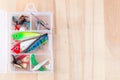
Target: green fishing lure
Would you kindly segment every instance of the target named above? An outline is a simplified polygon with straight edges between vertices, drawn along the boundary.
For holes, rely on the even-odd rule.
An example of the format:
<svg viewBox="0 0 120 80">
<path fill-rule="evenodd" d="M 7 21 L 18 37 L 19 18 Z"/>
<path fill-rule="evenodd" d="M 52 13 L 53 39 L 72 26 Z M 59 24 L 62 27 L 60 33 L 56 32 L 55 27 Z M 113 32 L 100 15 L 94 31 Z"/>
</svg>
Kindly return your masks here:
<svg viewBox="0 0 120 80">
<path fill-rule="evenodd" d="M 40 33 L 32 32 L 15 32 L 17 33 L 13 33 L 12 36 L 14 40 L 19 40 L 27 38 L 37 37 L 40 36 Z"/>
<path fill-rule="evenodd" d="M 31 62 L 33 66 L 39 65 L 38 64 L 38 63 L 34 54 L 32 54 L 31 57 Z M 39 67 L 39 71 L 46 71 L 46 68 L 41 67 L 40 69 Z"/>
</svg>

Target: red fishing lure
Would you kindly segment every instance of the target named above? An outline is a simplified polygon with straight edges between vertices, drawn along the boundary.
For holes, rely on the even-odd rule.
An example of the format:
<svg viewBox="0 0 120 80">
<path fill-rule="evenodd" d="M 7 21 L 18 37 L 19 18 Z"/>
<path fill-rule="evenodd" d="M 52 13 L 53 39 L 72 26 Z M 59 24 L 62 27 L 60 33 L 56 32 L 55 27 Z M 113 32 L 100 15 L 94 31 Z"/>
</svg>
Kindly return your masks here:
<svg viewBox="0 0 120 80">
<path fill-rule="evenodd" d="M 15 30 L 20 30 L 20 25 L 15 25 Z"/>
<path fill-rule="evenodd" d="M 17 54 L 21 53 L 20 52 L 20 43 L 17 43 L 11 50 Z"/>
</svg>

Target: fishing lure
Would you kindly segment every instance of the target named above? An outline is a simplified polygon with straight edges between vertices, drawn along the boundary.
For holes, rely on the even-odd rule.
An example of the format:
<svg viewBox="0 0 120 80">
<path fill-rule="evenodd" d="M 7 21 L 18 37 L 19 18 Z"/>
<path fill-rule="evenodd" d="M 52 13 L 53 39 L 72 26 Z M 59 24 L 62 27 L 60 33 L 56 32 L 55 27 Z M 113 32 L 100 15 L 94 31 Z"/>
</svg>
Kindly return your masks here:
<svg viewBox="0 0 120 80">
<path fill-rule="evenodd" d="M 27 22 L 26 18 L 28 18 L 28 16 L 21 15 L 19 19 L 18 20 L 18 24 L 23 25 L 25 21 L 26 22 Z"/>
<path fill-rule="evenodd" d="M 33 14 L 32 14 L 36 20 L 36 22 L 35 20 L 37 30 L 39 30 L 41 25 L 46 29 L 49 30 L 51 29 L 46 26 L 47 25 L 44 21 L 39 19 L 38 17 Z"/>
<path fill-rule="evenodd" d="M 18 23 L 17 17 L 15 16 L 13 16 L 12 19 L 15 24 L 15 30 L 19 30 L 20 29 L 20 25 Z"/>
<path fill-rule="evenodd" d="M 20 52 L 20 43 L 17 44 L 11 49 L 14 53 L 19 54 Z"/>
<path fill-rule="evenodd" d="M 50 60 L 48 59 L 45 60 L 36 65 L 32 70 L 35 71 L 42 67 L 44 65 Z"/>
<path fill-rule="evenodd" d="M 12 63 L 17 67 L 19 68 L 23 68 L 23 66 L 19 64 L 14 55 L 12 55 L 13 59 Z"/>
<path fill-rule="evenodd" d="M 30 28 L 30 22 L 24 22 L 24 25 L 28 28 Z"/>
<path fill-rule="evenodd" d="M 24 59 L 21 60 L 22 63 L 20 64 L 22 65 L 24 69 L 28 69 L 27 68 L 29 64 L 29 56 L 25 56 L 27 57 L 20 57 Z"/>
<path fill-rule="evenodd" d="M 52 68 L 50 64 L 49 64 L 44 67 L 47 68 L 45 69 L 52 70 Z"/>
<path fill-rule="evenodd" d="M 48 28 L 43 20 L 40 20 L 38 24 L 40 24 L 45 28 L 48 30 L 50 30 L 50 28 Z"/>
<path fill-rule="evenodd" d="M 38 38 L 38 39 L 33 42 L 24 52 L 24 53 L 28 53 L 32 51 L 33 50 L 38 49 L 36 48 L 40 47 L 48 42 L 48 34 L 47 33 L 42 35 Z"/>
<path fill-rule="evenodd" d="M 19 40 L 29 38 L 36 37 L 40 36 L 40 33 L 32 32 L 15 32 L 17 33 L 13 33 L 12 36 L 14 40 Z"/>
<path fill-rule="evenodd" d="M 37 66 L 38 64 L 38 63 L 34 54 L 32 54 L 30 60 L 31 58 L 31 63 L 33 66 Z M 40 71 L 46 71 L 46 68 L 45 68 L 41 66 L 37 69 Z"/>
<path fill-rule="evenodd" d="M 19 55 L 21 56 L 17 57 L 16 61 L 17 59 L 17 61 L 20 60 L 21 60 L 27 56 L 28 55 Z"/>
<path fill-rule="evenodd" d="M 29 57 L 26 55 L 21 55 L 17 57 L 16 58 L 13 54 L 12 56 L 13 58 L 13 62 L 12 63 L 17 67 L 22 69 L 26 69 L 29 63 Z"/>
<path fill-rule="evenodd" d="M 15 30 L 20 30 L 20 25 L 15 25 Z"/>
<path fill-rule="evenodd" d="M 11 50 L 13 50 L 11 51 L 17 54 L 21 53 L 29 47 L 36 39 L 34 37 L 33 39 L 27 40 L 20 42 L 19 42 L 14 46 L 13 47 Z"/>
<path fill-rule="evenodd" d="M 12 21 L 16 24 L 18 24 L 18 21 L 17 16 L 13 16 L 12 19 Z"/>
<path fill-rule="evenodd" d="M 26 30 L 26 28 L 28 28 L 29 30 L 30 26 L 30 20 L 28 18 L 30 17 L 26 16 L 23 15 L 18 18 L 17 16 L 13 16 L 12 18 L 12 22 L 13 21 L 15 26 L 15 30 Z M 23 27 L 27 27 L 25 28 Z"/>
</svg>

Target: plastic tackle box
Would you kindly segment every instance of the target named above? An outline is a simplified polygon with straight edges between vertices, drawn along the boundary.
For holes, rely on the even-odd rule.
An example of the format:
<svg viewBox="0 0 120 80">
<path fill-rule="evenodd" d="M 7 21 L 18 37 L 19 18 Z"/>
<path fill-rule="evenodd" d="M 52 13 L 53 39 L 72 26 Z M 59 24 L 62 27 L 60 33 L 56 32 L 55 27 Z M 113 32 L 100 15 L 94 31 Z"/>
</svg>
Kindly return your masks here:
<svg viewBox="0 0 120 80">
<path fill-rule="evenodd" d="M 0 42 L 0 51 L 1 51 L 0 55 L 0 59 L 1 63 L 0 70 L 1 73 L 8 72 L 26 72 L 30 73 L 35 72 L 53 72 L 53 58 L 52 39 L 52 33 L 53 21 L 53 17 L 52 13 L 48 12 L 19 12 L 7 13 L 4 11 L 0 11 L 0 23 L 1 27 L 0 36 L 1 37 Z"/>
</svg>

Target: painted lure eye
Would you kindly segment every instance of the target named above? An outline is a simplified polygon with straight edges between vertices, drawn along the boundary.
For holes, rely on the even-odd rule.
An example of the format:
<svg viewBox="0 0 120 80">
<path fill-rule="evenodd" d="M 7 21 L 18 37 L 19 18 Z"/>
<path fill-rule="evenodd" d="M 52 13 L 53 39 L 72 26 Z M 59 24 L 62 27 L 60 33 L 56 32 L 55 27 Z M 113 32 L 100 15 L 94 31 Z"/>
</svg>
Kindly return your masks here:
<svg viewBox="0 0 120 80">
<path fill-rule="evenodd" d="M 14 36 L 17 38 L 18 38 L 18 35 Z"/>
<path fill-rule="evenodd" d="M 18 50 L 18 48 L 14 48 L 17 50 Z"/>
</svg>

